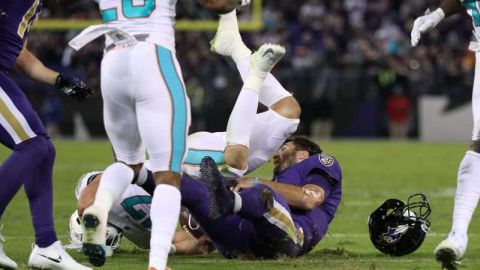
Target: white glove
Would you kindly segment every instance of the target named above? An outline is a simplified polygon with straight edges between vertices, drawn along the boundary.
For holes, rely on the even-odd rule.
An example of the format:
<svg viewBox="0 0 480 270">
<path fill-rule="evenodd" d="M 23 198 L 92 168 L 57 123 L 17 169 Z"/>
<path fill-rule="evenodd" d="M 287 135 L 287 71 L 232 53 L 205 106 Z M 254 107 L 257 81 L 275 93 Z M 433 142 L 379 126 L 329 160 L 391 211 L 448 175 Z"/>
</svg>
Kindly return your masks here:
<svg viewBox="0 0 480 270">
<path fill-rule="evenodd" d="M 241 0 L 240 6 L 246 6 L 250 4 L 251 0 Z"/>
<path fill-rule="evenodd" d="M 438 25 L 445 17 L 444 11 L 440 8 L 430 13 L 428 8 L 424 16 L 419 17 L 414 21 L 414 25 L 411 34 L 411 43 L 413 47 L 417 46 L 422 34 L 429 31 Z"/>
</svg>

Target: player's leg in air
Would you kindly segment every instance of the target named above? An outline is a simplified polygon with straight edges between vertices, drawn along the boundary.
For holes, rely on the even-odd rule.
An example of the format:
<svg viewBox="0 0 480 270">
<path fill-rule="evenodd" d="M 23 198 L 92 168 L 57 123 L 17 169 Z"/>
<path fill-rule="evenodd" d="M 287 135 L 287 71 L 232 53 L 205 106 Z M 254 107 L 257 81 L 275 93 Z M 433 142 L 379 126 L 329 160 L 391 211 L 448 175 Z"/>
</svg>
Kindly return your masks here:
<svg viewBox="0 0 480 270">
<path fill-rule="evenodd" d="M 480 181 L 479 177 L 480 173 L 480 52 L 476 51 L 476 60 L 475 75 L 472 98 L 472 107 L 474 124 L 472 138 L 472 143 L 469 151 L 466 152 L 459 166 L 457 178 L 457 187 L 455 195 L 452 223 L 452 226 L 448 237 L 439 244 L 434 251 L 436 259 L 440 261 L 445 269 L 457 269 L 465 253 L 468 242 L 468 238 L 467 231 L 480 197 Z"/>
<path fill-rule="evenodd" d="M 272 63 L 276 63 L 284 53 L 281 49 L 268 44 L 262 47 L 252 55 L 251 50 L 246 47 L 241 38 L 235 10 L 230 13 L 220 16 L 219 26 L 215 38 L 211 41 L 212 51 L 218 54 L 231 57 L 235 62 L 243 80 L 244 84 L 230 116 L 227 128 L 227 146 L 224 153 L 225 161 L 231 173 L 239 176 L 252 169 L 247 167 L 258 167 L 256 163 L 263 164 L 269 157 L 297 128 L 301 111 L 298 103 L 288 91 L 269 73 L 272 67 Z M 256 114 L 259 102 L 270 108 L 266 113 Z M 258 65 L 259 61 L 266 62 Z M 268 54 L 269 50 L 274 54 Z M 266 57 L 269 59 L 261 59 Z M 270 149 L 262 149 L 266 147 Z"/>
<path fill-rule="evenodd" d="M 105 253 L 104 249 L 107 215 L 112 205 L 121 195 L 132 181 L 140 175 L 141 169 L 145 156 L 145 148 L 149 157 L 149 168 L 153 173 L 154 180 L 157 185 L 153 193 L 150 216 L 152 223 L 152 233 L 150 245 L 150 268 L 164 270 L 180 210 L 180 169 L 186 150 L 186 137 L 190 122 L 189 100 L 186 94 L 178 62 L 171 51 L 154 43 L 140 42 L 133 46 L 107 52 L 102 62 L 102 93 L 104 101 L 104 115 L 105 127 L 115 153 L 118 162 L 108 167 L 102 176 L 94 204 L 85 210 L 83 216 L 84 236 L 84 251 L 94 265 L 103 265 L 105 261 Z"/>
</svg>

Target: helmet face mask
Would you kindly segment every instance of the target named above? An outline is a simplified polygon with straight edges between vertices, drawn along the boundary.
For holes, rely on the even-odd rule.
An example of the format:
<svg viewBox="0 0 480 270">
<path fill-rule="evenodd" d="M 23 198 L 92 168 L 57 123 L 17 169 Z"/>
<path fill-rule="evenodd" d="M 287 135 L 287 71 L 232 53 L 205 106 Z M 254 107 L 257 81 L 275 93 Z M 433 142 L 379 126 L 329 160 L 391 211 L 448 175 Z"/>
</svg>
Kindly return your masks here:
<svg viewBox="0 0 480 270">
<path fill-rule="evenodd" d="M 401 256 L 409 254 L 418 249 L 423 242 L 430 227 L 430 221 L 427 219 L 431 212 L 431 208 L 424 194 L 414 194 L 407 199 L 407 204 L 397 199 L 390 199 L 385 202 L 369 216 L 368 224 L 369 228 L 370 238 L 374 246 L 380 251 L 386 254 L 394 256 Z"/>
</svg>

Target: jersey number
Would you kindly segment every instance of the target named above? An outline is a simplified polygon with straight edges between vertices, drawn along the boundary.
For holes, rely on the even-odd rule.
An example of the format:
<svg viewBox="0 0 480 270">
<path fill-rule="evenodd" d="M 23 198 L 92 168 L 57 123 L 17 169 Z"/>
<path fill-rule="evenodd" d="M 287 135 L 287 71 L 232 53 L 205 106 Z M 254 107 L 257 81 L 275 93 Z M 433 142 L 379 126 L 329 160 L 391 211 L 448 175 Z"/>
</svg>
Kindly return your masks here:
<svg viewBox="0 0 480 270">
<path fill-rule="evenodd" d="M 149 17 L 155 8 L 155 0 L 144 0 L 143 5 L 134 5 L 133 0 L 122 0 L 122 12 L 124 17 L 130 19 L 140 18 L 144 18 Z M 118 20 L 118 12 L 117 8 L 110 8 L 112 9 L 101 10 L 101 13 L 103 22 L 108 22 Z"/>
<path fill-rule="evenodd" d="M 152 196 L 133 196 L 135 197 L 130 197 L 124 200 L 121 204 L 122 206 L 125 210 L 134 220 L 139 221 L 144 220 L 141 224 L 144 228 L 151 229 L 151 220 L 150 218 L 146 218 L 148 214 L 141 210 L 135 208 L 134 206 L 143 204 L 150 205 L 152 200 Z"/>
<path fill-rule="evenodd" d="M 40 0 L 35 0 L 31 7 L 28 9 L 26 14 L 24 15 L 17 31 L 17 34 L 23 39 L 28 28 L 29 28 L 33 21 L 32 18 L 35 14 L 40 2 Z"/>
<path fill-rule="evenodd" d="M 475 27 L 479 27 L 480 25 L 480 6 L 479 6 L 477 1 L 475 0 L 465 0 L 463 1 L 462 2 L 463 6 L 468 10 L 472 17 L 473 23 Z"/>
</svg>

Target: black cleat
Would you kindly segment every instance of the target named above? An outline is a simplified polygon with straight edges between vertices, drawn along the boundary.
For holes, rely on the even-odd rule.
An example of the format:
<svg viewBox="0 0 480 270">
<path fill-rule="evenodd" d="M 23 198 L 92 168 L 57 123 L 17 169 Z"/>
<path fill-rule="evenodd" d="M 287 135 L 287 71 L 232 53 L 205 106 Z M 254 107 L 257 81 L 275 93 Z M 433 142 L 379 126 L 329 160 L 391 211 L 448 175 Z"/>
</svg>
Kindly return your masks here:
<svg viewBox="0 0 480 270">
<path fill-rule="evenodd" d="M 216 164 L 212 158 L 207 156 L 202 159 L 200 166 L 200 172 L 202 180 L 207 186 L 209 192 L 210 198 L 209 216 L 214 219 L 218 219 L 227 215 L 233 213 L 234 203 L 234 196 L 233 192 L 226 188 L 224 184 L 223 178 Z"/>
<path fill-rule="evenodd" d="M 82 248 L 84 254 L 89 258 L 89 262 L 96 267 L 100 267 L 104 265 L 106 260 L 106 249 L 105 245 L 102 245 L 90 243 L 83 243 Z M 85 214 L 82 221 L 85 229 L 90 230 L 94 230 L 100 225 L 100 221 L 98 220 L 97 216 L 90 214 Z"/>
<path fill-rule="evenodd" d="M 458 264 L 456 260 L 455 252 L 452 249 L 448 248 L 443 248 L 438 250 L 435 254 L 435 256 L 436 260 L 440 262 L 442 266 L 442 270 L 457 270 Z"/>
</svg>

